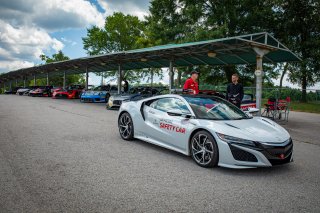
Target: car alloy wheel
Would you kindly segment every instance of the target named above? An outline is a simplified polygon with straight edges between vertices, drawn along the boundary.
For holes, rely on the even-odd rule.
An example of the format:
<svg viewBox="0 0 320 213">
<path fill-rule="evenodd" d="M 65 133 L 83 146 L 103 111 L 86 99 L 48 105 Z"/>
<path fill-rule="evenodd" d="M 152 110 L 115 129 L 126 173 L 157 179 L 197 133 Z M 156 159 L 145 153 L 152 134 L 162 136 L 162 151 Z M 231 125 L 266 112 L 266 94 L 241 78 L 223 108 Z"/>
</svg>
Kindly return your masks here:
<svg viewBox="0 0 320 213">
<path fill-rule="evenodd" d="M 122 138 L 126 140 L 132 140 L 133 138 L 134 129 L 132 120 L 130 115 L 128 114 L 130 113 L 124 112 L 120 117 L 118 121 L 118 124 L 119 132 Z"/>
<path fill-rule="evenodd" d="M 212 135 L 209 133 L 205 131 L 200 131 L 193 136 L 191 140 L 191 146 L 190 144 L 191 153 L 193 160 L 199 165 L 203 167 L 213 167 L 217 165 L 218 159 L 218 148 L 216 143 Z"/>
</svg>

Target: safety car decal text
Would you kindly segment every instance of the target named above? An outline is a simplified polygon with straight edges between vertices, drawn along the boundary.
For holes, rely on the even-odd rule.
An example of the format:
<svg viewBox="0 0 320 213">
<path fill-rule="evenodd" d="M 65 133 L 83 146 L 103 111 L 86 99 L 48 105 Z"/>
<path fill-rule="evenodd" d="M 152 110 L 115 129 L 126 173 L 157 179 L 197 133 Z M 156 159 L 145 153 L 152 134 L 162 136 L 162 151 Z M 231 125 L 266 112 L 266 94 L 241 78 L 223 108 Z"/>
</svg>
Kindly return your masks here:
<svg viewBox="0 0 320 213">
<path fill-rule="evenodd" d="M 183 134 L 185 134 L 186 129 L 181 127 L 170 124 L 160 122 L 160 128 L 163 129 L 167 129 L 167 130 Z"/>
</svg>

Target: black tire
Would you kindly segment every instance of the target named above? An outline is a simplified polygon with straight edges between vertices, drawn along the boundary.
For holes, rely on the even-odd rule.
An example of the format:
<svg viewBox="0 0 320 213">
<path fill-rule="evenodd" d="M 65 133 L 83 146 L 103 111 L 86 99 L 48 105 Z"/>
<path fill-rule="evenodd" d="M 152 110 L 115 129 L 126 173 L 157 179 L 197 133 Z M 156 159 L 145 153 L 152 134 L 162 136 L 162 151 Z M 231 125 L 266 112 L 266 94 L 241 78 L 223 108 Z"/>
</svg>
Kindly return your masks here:
<svg viewBox="0 0 320 213">
<path fill-rule="evenodd" d="M 218 163 L 219 157 L 219 152 L 218 147 L 214 138 L 209 132 L 205 131 L 200 131 L 193 135 L 193 136 L 190 141 L 190 153 L 192 157 L 192 158 L 199 166 L 207 168 L 215 167 Z"/>
<path fill-rule="evenodd" d="M 120 135 L 122 139 L 127 140 L 133 140 L 134 138 L 134 128 L 132 119 L 129 113 L 125 112 L 121 114 L 118 121 L 118 126 Z"/>
</svg>

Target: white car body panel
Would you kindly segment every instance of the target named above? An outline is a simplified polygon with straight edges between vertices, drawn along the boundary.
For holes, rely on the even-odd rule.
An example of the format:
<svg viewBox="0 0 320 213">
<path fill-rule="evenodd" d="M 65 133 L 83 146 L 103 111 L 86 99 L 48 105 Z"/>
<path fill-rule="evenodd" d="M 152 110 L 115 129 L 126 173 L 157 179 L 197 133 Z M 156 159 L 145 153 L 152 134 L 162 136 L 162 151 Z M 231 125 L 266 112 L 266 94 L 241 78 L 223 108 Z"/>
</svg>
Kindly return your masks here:
<svg viewBox="0 0 320 213">
<path fill-rule="evenodd" d="M 222 140 L 218 137 L 217 133 L 221 133 L 227 135 L 252 141 L 257 141 L 264 144 L 280 144 L 290 139 L 289 133 L 281 126 L 269 119 L 260 117 L 255 117 L 251 119 L 239 120 L 209 120 L 190 118 L 175 116 L 170 116 L 166 113 L 147 106 L 143 106 L 143 112 L 145 116 L 145 121 L 140 110 L 142 103 L 150 100 L 168 97 L 177 98 L 185 102 L 192 116 L 195 116 L 188 102 L 180 95 L 162 95 L 148 98 L 139 101 L 123 102 L 119 111 L 119 116 L 124 112 L 128 112 L 132 118 L 134 129 L 134 137 L 141 140 L 188 155 L 190 155 L 189 144 L 192 133 L 196 130 L 203 129 L 211 133 L 215 139 L 219 150 L 219 160 L 218 165 L 223 167 L 234 168 L 244 168 L 267 167 L 272 166 L 266 156 L 259 151 L 234 144 L 235 147 L 253 154 L 257 158 L 258 162 L 239 161 L 235 160 L 231 151 L 228 143 Z M 161 128 L 162 122 L 173 126 L 164 126 Z M 291 161 L 293 155 L 291 153 Z"/>
</svg>

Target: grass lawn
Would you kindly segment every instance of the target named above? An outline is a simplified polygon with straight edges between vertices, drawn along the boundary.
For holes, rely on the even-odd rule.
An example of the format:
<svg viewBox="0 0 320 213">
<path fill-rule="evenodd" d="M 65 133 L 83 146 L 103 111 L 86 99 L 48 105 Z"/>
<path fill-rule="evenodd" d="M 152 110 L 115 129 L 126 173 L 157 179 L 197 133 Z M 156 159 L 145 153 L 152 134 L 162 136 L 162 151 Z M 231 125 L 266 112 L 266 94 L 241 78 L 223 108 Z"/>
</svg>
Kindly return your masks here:
<svg viewBox="0 0 320 213">
<path fill-rule="evenodd" d="M 306 103 L 296 102 L 292 102 L 290 106 L 291 110 L 296 111 L 306 112 L 315 113 L 319 113 L 320 115 L 320 102 L 310 102 Z"/>
</svg>

